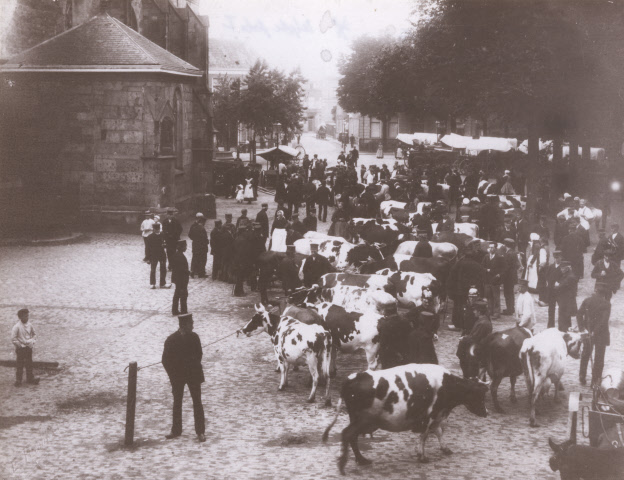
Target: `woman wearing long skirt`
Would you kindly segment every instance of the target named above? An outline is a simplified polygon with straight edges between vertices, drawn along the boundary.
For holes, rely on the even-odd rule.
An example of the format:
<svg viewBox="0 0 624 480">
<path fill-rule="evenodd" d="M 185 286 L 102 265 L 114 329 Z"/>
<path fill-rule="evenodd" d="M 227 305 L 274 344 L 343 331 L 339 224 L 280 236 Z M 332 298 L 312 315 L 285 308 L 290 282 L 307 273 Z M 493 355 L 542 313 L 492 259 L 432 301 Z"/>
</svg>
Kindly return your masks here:
<svg viewBox="0 0 624 480">
<path fill-rule="evenodd" d="M 336 208 L 333 214 L 331 220 L 332 222 L 327 235 L 341 237 L 349 241 L 350 237 L 348 229 L 349 216 L 344 203 L 340 201 L 338 208 Z"/>
<path fill-rule="evenodd" d="M 246 184 L 244 188 L 244 199 L 249 205 L 251 201 L 255 199 L 253 189 L 253 180 L 252 178 L 248 178 L 247 180 L 246 178 Z"/>
<path fill-rule="evenodd" d="M 527 266 L 524 279 L 528 281 L 528 288 L 531 293 L 538 293 L 539 272 L 542 267 L 548 264 L 548 255 L 546 249 L 543 247 L 538 234 L 532 233 L 530 237 L 530 242 L 529 249 L 530 253 L 527 262 Z"/>
<path fill-rule="evenodd" d="M 377 158 L 382 158 L 384 157 L 383 148 L 383 144 L 380 142 L 378 146 L 376 157 Z"/>
<path fill-rule="evenodd" d="M 287 252 L 286 244 L 287 230 L 288 222 L 284 216 L 283 210 L 279 210 L 274 221 L 272 226 L 270 247 L 268 248 L 272 251 L 281 252 Z"/>
</svg>

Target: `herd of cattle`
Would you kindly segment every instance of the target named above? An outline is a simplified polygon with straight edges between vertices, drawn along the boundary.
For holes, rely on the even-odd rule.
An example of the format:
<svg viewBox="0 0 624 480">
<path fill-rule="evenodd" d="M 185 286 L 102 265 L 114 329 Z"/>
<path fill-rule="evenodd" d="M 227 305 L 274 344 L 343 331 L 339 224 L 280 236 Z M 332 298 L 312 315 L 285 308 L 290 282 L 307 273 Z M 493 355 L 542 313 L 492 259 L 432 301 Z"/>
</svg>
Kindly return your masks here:
<svg viewBox="0 0 624 480">
<path fill-rule="evenodd" d="M 446 310 L 445 284 L 451 268 L 467 249 L 485 254 L 488 242 L 477 238 L 476 226 L 456 224 L 463 231 L 437 233 L 432 239 L 433 258 L 412 257 L 416 242 L 412 239 L 410 226 L 393 218 L 379 219 L 354 218 L 350 225 L 358 243 L 351 243 L 342 238 L 311 232 L 294 244 L 301 259 L 310 254 L 310 243 L 319 244 L 319 254 L 325 256 L 338 272 L 323 275 L 318 285 L 294 291 L 280 307 L 268 311 L 263 304 L 256 306 L 256 315 L 238 332 L 248 334 L 266 332 L 270 336 L 281 376 L 279 390 L 287 386 L 289 368 L 304 358 L 312 378 L 312 388 L 307 401 L 314 401 L 319 380 L 326 380 L 325 401 L 330 406 L 330 378 L 335 375 L 336 353 L 364 350 L 368 366 L 368 371 L 350 374 L 343 383 L 335 419 L 323 435 L 325 440 L 344 402 L 351 422 L 342 432 L 342 452 L 338 465 L 343 474 L 350 446 L 358 464 L 370 463 L 359 451 L 358 436 L 378 430 L 401 431 L 410 430 L 421 434 L 419 461 L 426 462 L 425 443 L 429 434 L 436 434 L 443 454 L 452 453 L 443 441 L 441 425 L 456 405 L 464 405 L 475 415 L 486 418 L 485 396 L 489 387 L 496 412 L 503 412 L 497 396 L 498 386 L 505 377 L 511 381 L 511 402 L 516 403 L 515 386 L 516 378 L 523 374 L 529 391 L 530 425 L 536 427 L 535 406 L 537 400 L 553 386 L 556 401 L 567 355 L 577 359 L 587 332 L 561 332 L 556 329 L 547 329 L 537 334 L 519 326 L 494 333 L 489 317 L 482 316 L 469 333 L 459 339 L 457 352 L 463 376 L 455 375 L 438 363 L 434 348 L 439 320 L 433 328 L 419 328 L 407 318 L 413 310 L 433 317 Z"/>
</svg>

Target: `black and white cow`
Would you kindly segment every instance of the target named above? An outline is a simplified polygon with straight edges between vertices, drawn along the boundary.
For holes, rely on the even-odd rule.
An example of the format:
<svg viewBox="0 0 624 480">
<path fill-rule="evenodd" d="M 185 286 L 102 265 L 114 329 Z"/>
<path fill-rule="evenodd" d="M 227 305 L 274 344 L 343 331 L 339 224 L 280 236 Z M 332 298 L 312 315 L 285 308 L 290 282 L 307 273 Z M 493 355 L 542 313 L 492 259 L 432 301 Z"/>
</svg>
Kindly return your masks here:
<svg viewBox="0 0 624 480">
<path fill-rule="evenodd" d="M 386 246 L 385 252 L 382 248 L 384 254 L 392 253 L 400 241 L 407 239 L 411 232 L 410 228 L 400 223 L 393 219 L 386 219 L 380 220 L 368 218 L 353 218 L 350 223 L 350 228 L 354 238 L 359 238 L 371 244 L 382 244 Z"/>
<path fill-rule="evenodd" d="M 375 260 L 382 260 L 383 256 L 379 247 L 374 245 L 370 245 L 366 243 L 356 244 L 351 243 L 340 237 L 335 237 L 325 236 L 325 239 L 314 232 L 317 235 L 301 239 L 295 241 L 294 245 L 297 253 L 307 256 L 311 254 L 311 250 L 310 245 L 315 242 L 318 246 L 318 254 L 328 259 L 331 264 L 339 271 L 350 271 L 355 272 L 364 263 Z"/>
<path fill-rule="evenodd" d="M 392 286 L 391 290 L 396 297 L 400 305 L 410 308 L 420 307 L 422 305 L 423 291 L 427 288 L 433 295 L 433 303 L 434 311 L 438 313 L 440 306 L 440 284 L 432 274 L 428 273 L 418 273 L 406 271 L 392 271 L 388 269 L 383 269 L 376 273 L 380 275 L 388 277 Z"/>
<path fill-rule="evenodd" d="M 565 361 L 568 354 L 575 359 L 579 358 L 583 341 L 589 334 L 585 332 L 562 332 L 555 328 L 549 328 L 524 341 L 519 354 L 521 361 L 530 400 L 530 425 L 534 427 L 538 426 L 535 417 L 535 404 L 542 392 L 547 393 L 551 385 L 554 384 L 554 401 L 558 401 L 557 393 L 560 388 L 560 381 L 565 369 Z"/>
<path fill-rule="evenodd" d="M 257 312 L 247 324 L 237 332 L 250 336 L 252 332 L 265 332 L 270 335 L 281 375 L 279 390 L 283 390 L 287 386 L 288 380 L 288 372 L 290 365 L 295 365 L 299 358 L 305 357 L 312 379 L 312 389 L 307 402 L 314 402 L 319 379 L 319 365 L 322 376 L 326 378 L 326 404 L 331 404 L 329 393 L 330 385 L 330 372 L 332 345 L 332 335 L 320 325 L 308 325 L 288 316 L 282 316 L 268 312 L 263 305 L 255 307 Z"/>
<path fill-rule="evenodd" d="M 288 302 L 292 304 L 300 306 L 313 307 L 322 302 L 327 302 L 343 307 L 348 311 L 364 313 L 369 311 L 382 312 L 387 306 L 396 305 L 396 299 L 390 294 L 382 290 L 366 287 L 359 287 L 347 285 L 338 285 L 332 288 L 321 287 L 315 286 L 308 289 L 299 289 L 289 296 Z"/>
<path fill-rule="evenodd" d="M 326 302 L 316 305 L 316 309 L 323 320 L 323 325 L 332 335 L 332 343 L 334 350 L 339 349 L 344 352 L 351 353 L 361 349 L 365 352 L 369 370 L 374 370 L 378 369 L 378 361 L 380 344 L 379 337 L 379 322 L 384 316 L 373 311 L 364 313 L 347 311 L 343 307 Z M 332 355 L 332 361 L 335 361 L 335 355 Z"/>
<path fill-rule="evenodd" d="M 430 242 L 433 257 L 449 261 L 453 260 L 457 257 L 458 249 L 454 244 L 446 242 Z M 412 256 L 414 252 L 417 242 L 412 240 L 403 242 L 399 245 L 394 253 L 397 254 Z"/>
<path fill-rule="evenodd" d="M 342 475 L 347 461 L 349 444 L 353 451 L 357 464 L 364 465 L 372 463 L 361 454 L 358 444 L 359 435 L 373 432 L 378 429 L 397 432 L 410 430 L 421 434 L 420 441 L 419 461 L 423 463 L 429 462 L 424 452 L 426 440 L 431 432 L 437 436 L 443 454 L 453 453 L 443 441 L 442 424 L 456 406 L 465 405 L 471 413 L 481 417 L 486 417 L 485 396 L 487 389 L 485 385 L 453 375 L 445 368 L 439 365 L 421 364 L 408 364 L 384 370 L 359 372 L 351 374 L 343 383 L 335 417 L 323 434 L 323 441 L 327 440 L 330 430 L 337 420 L 343 400 L 350 418 L 350 423 L 342 432 L 342 450 L 338 465 Z"/>
</svg>

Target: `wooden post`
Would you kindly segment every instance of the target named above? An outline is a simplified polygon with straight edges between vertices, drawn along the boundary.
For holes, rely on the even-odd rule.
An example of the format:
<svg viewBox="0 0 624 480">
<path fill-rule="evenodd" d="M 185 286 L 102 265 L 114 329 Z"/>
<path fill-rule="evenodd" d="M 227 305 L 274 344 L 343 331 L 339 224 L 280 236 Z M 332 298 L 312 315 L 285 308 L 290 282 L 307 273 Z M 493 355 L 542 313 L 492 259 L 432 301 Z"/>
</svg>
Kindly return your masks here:
<svg viewBox="0 0 624 480">
<path fill-rule="evenodd" d="M 128 385 L 127 407 L 126 416 L 125 441 L 124 444 L 130 447 L 133 443 L 135 418 L 136 402 L 137 378 L 137 362 L 130 362 L 129 366 Z"/>
<path fill-rule="evenodd" d="M 579 392 L 572 392 L 569 396 L 569 402 L 568 409 L 569 413 L 568 420 L 568 437 L 570 441 L 574 444 L 576 444 L 577 434 L 577 417 L 579 408 L 579 404 L 581 397 Z"/>
</svg>

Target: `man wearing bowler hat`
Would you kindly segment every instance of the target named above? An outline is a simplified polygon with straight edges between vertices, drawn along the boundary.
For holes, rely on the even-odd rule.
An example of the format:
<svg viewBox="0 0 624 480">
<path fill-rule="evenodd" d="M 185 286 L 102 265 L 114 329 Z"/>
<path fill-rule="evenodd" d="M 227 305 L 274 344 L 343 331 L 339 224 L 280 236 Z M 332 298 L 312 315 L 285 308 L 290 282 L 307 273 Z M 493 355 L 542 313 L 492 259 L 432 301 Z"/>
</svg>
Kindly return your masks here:
<svg viewBox="0 0 624 480">
<path fill-rule="evenodd" d="M 268 204 L 263 202 L 261 210 L 256 216 L 256 220 L 255 221 L 261 225 L 261 233 L 265 240 L 265 243 L 268 238 L 269 234 L 269 222 L 267 213 L 268 209 Z"/>
<path fill-rule="evenodd" d="M 173 422 L 171 431 L 165 438 L 172 439 L 180 436 L 182 432 L 182 403 L 185 385 L 188 385 L 193 404 L 195 429 L 199 441 L 203 443 L 206 439 L 205 434 L 205 419 L 201 396 L 201 385 L 205 380 L 201 362 L 203 353 L 200 338 L 193 330 L 193 319 L 192 314 L 183 314 L 178 317 L 179 323 L 179 329 L 168 337 L 165 342 L 162 358 L 162 363 L 169 377 L 172 388 L 173 398 Z"/>
<path fill-rule="evenodd" d="M 187 259 L 184 253 L 187 248 L 187 242 L 184 240 L 179 240 L 177 246 L 177 250 L 171 263 L 172 265 L 172 272 L 171 281 L 176 285 L 173 298 L 172 307 L 172 315 L 187 314 L 187 309 L 188 287 L 190 273 Z"/>
<path fill-rule="evenodd" d="M 34 377 L 33 372 L 32 352 L 36 339 L 34 328 L 29 322 L 29 310 L 25 308 L 18 310 L 17 314 L 19 321 L 14 325 L 12 330 L 11 339 L 16 351 L 16 379 L 15 386 L 19 387 L 22 383 L 23 369 L 26 368 L 27 383 L 34 384 L 39 384 L 39 379 Z"/>
<path fill-rule="evenodd" d="M 335 270 L 327 258 L 318 254 L 319 244 L 310 244 L 311 255 L 306 258 L 302 269 L 304 286 L 309 289 L 314 284 L 318 285 L 322 276 Z"/>
<path fill-rule="evenodd" d="M 182 232 L 182 227 L 179 221 L 175 216 L 176 209 L 170 207 L 167 211 L 167 216 L 162 223 L 162 233 L 166 248 L 167 258 L 169 265 L 169 270 L 172 270 L 172 260 L 175 255 L 178 241 Z"/>
</svg>

